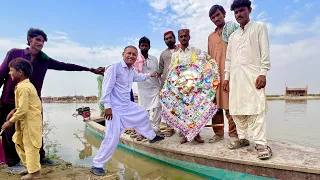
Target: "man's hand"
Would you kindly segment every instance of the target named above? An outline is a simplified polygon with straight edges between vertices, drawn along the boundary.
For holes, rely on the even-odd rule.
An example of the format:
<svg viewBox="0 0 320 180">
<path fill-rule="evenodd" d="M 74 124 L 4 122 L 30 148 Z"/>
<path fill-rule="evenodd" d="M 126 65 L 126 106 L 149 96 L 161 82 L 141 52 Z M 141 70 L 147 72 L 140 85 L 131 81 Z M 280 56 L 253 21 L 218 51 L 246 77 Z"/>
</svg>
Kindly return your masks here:
<svg viewBox="0 0 320 180">
<path fill-rule="evenodd" d="M 151 77 L 155 77 L 158 78 L 159 77 L 157 72 L 155 72 L 151 74 Z"/>
<path fill-rule="evenodd" d="M 13 115 L 16 111 L 16 109 L 14 109 L 7 115 L 6 120 L 7 121 L 9 121 Z"/>
<path fill-rule="evenodd" d="M 106 69 L 102 67 L 98 67 L 100 68 L 94 69 L 92 68 L 90 71 L 95 74 L 102 75 L 104 74 L 105 70 Z"/>
<path fill-rule="evenodd" d="M 266 85 L 266 76 L 262 75 L 259 75 L 257 79 L 256 78 L 256 82 L 255 85 L 257 89 L 260 89 L 265 87 Z"/>
<path fill-rule="evenodd" d="M 105 119 L 110 120 L 112 120 L 112 109 L 110 108 L 104 110 L 104 115 Z"/>
<path fill-rule="evenodd" d="M 2 129 L 3 130 L 4 130 L 12 126 L 13 125 L 15 124 L 10 121 L 7 121 L 3 124 Z"/>
<path fill-rule="evenodd" d="M 225 92 L 229 92 L 229 80 L 225 80 L 223 83 L 223 89 Z"/>
</svg>

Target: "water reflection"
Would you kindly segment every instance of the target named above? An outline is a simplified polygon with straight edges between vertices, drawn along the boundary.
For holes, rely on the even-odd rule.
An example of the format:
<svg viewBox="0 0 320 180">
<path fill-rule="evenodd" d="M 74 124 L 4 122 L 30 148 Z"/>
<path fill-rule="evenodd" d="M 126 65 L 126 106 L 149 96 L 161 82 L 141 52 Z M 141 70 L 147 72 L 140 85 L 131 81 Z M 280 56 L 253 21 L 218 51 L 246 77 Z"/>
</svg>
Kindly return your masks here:
<svg viewBox="0 0 320 180">
<path fill-rule="evenodd" d="M 187 172 L 182 171 L 163 164 L 159 163 L 147 158 L 134 154 L 122 149 L 118 148 L 109 162 L 105 166 L 105 170 L 106 168 L 111 175 L 115 175 L 119 179 L 131 179 L 136 180 L 145 179 L 149 179 L 151 180 L 156 179 L 160 180 L 165 179 L 178 179 L 191 180 L 195 179 L 199 180 L 204 179 L 200 177 Z M 85 130 L 83 137 L 85 141 L 93 146 L 93 149 L 99 149 L 101 142 L 101 140 L 97 138 L 90 132 Z M 97 153 L 93 153 L 93 157 L 94 155 Z"/>
<path fill-rule="evenodd" d="M 307 100 L 286 100 L 285 103 L 284 115 L 285 121 L 294 120 L 299 117 L 303 117 L 307 116 L 307 110 L 308 106 L 307 104 Z"/>
<path fill-rule="evenodd" d="M 83 140 L 82 139 L 79 135 L 79 134 L 83 134 L 85 132 L 81 131 L 76 132 L 78 133 L 74 133 L 75 138 L 79 140 L 83 144 L 84 148 L 81 150 L 77 149 L 77 150 L 79 153 L 79 157 L 80 159 L 84 159 L 84 158 L 92 156 L 92 145 Z"/>
<path fill-rule="evenodd" d="M 266 118 L 267 124 L 267 138 L 274 140 L 293 143 L 307 146 L 320 148 L 320 138 L 319 134 L 320 120 L 320 115 L 319 110 L 320 104 L 319 100 L 310 100 L 306 102 L 297 101 L 293 102 L 283 101 L 268 101 L 269 110 Z M 60 145 L 58 155 L 64 159 L 76 165 L 80 165 L 90 167 L 92 164 L 92 160 L 97 153 L 101 141 L 84 129 L 84 124 L 81 117 L 71 117 L 77 107 L 88 106 L 93 109 L 98 109 L 97 104 L 43 104 L 45 112 L 44 120 L 50 119 L 50 124 L 53 128 L 54 133 L 49 135 L 50 141 L 57 141 Z M 127 179 L 176 179 L 202 179 L 194 175 L 151 160 L 126 151 L 122 149 L 117 149 L 114 155 L 106 166 L 111 175 L 124 177 Z M 228 132 L 228 126 L 225 126 L 225 132 Z M 227 119 L 225 123 L 228 124 Z"/>
</svg>

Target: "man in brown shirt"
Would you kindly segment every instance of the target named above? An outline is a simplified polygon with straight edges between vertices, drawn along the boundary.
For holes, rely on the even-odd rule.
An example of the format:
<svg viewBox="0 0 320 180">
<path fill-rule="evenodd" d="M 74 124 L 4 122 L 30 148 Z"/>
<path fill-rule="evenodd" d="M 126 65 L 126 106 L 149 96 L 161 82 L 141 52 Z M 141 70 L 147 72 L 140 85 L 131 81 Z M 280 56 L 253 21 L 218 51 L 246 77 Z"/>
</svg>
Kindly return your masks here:
<svg viewBox="0 0 320 180">
<path fill-rule="evenodd" d="M 169 72 L 169 67 L 171 62 L 171 58 L 172 54 L 178 50 L 178 46 L 176 46 L 176 38 L 173 32 L 174 31 L 168 31 L 164 33 L 164 41 L 168 48 L 163 51 L 160 56 L 159 63 L 159 67 L 158 74 L 160 77 L 160 86 L 162 90 L 162 88 L 167 77 Z M 165 132 L 165 136 L 169 137 L 173 135 L 175 132 L 176 131 L 171 131 L 169 130 Z M 172 127 L 168 124 L 167 125 L 168 127 Z"/>
<path fill-rule="evenodd" d="M 211 57 L 215 59 L 219 66 L 219 71 L 221 79 L 221 82 L 224 82 L 224 77 L 225 63 L 227 46 L 227 42 L 224 41 L 222 37 L 222 32 L 226 23 L 225 22 L 225 16 L 226 12 L 222 6 L 218 5 L 213 5 L 209 12 L 209 16 L 212 22 L 217 26 L 214 32 L 211 33 L 208 38 L 208 52 Z M 216 101 L 218 109 L 216 114 L 212 120 L 212 124 L 224 124 L 224 117 L 223 110 L 225 110 L 226 116 L 229 122 L 229 136 L 232 138 L 237 138 L 236 126 L 231 115 L 229 113 L 229 96 L 227 92 L 223 91 L 222 86 L 223 85 L 219 85 L 217 89 L 216 96 Z M 212 138 L 209 139 L 209 143 L 214 143 L 224 139 L 224 126 L 212 127 L 215 134 Z"/>
<path fill-rule="evenodd" d="M 173 53 L 173 52 L 177 51 L 178 47 L 176 45 L 176 39 L 174 34 L 173 31 L 166 31 L 168 32 L 164 33 L 164 40 L 168 48 L 161 53 L 159 61 L 159 68 L 158 73 L 160 77 L 161 88 L 162 87 L 163 87 L 165 81 L 168 75 L 169 71 L 169 66 L 171 61 L 171 57 Z"/>
</svg>

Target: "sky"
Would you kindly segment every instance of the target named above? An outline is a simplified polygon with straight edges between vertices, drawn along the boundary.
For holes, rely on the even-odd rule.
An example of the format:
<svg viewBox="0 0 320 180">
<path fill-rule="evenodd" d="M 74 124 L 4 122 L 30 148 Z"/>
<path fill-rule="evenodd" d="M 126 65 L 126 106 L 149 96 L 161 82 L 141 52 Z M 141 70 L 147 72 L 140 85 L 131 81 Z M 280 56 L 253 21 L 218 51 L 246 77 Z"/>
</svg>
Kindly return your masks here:
<svg viewBox="0 0 320 180">
<path fill-rule="evenodd" d="M 43 51 L 51 57 L 57 60 L 69 63 L 73 63 L 88 67 L 99 67 L 122 60 L 121 53 L 126 45 L 138 45 L 138 40 L 145 35 L 151 40 L 151 54 L 159 58 L 160 53 L 166 48 L 163 38 L 164 31 L 172 30 L 176 33 L 179 28 L 189 28 L 191 32 L 191 39 L 190 44 L 207 52 L 207 36 L 216 28 L 208 16 L 209 9 L 215 4 L 221 5 L 227 10 L 226 21 L 235 21 L 233 13 L 229 10 L 233 0 L 106 0 L 85 0 L 71 1 L 67 0 L 43 1 L 36 0 L 30 1 L 22 0 L 2 1 L 0 8 L 0 21 L 2 25 L 0 29 L 0 55 L 3 60 L 7 52 L 13 48 L 26 48 L 26 36 L 28 29 L 32 27 L 42 29 L 49 35 Z M 310 93 L 320 93 L 319 69 L 320 65 L 320 14 L 318 10 L 320 6 L 320 0 L 252 0 L 253 10 L 251 14 L 251 20 L 267 23 L 270 43 L 271 68 L 267 76 L 267 94 L 284 94 L 285 87 L 308 87 Z M 97 95 L 97 76 L 89 72 L 66 72 L 49 70 L 45 79 L 42 91 L 42 96 L 86 95 Z"/>
</svg>

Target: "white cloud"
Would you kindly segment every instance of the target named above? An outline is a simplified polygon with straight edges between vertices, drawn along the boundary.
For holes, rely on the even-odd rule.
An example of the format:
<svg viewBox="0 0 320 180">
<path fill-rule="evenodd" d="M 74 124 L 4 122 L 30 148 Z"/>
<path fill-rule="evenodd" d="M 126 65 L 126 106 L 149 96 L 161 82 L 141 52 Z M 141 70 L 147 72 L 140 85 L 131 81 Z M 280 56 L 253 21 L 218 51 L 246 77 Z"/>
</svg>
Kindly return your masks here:
<svg viewBox="0 0 320 180">
<path fill-rule="evenodd" d="M 269 34 L 272 36 L 292 35 L 297 35 L 303 33 L 308 33 L 312 34 L 319 35 L 320 31 L 320 17 L 315 17 L 313 23 L 311 24 L 307 24 L 302 22 L 294 21 L 286 21 L 282 23 L 280 23 L 276 25 L 270 23 L 266 23 L 268 24 Z"/>
<path fill-rule="evenodd" d="M 304 7 L 308 12 L 312 7 L 312 3 L 308 3 L 304 5 Z"/>
<path fill-rule="evenodd" d="M 213 2 L 212 0 L 204 0 L 200 1 L 196 0 L 149 0 L 150 6 L 154 8 L 154 12 L 149 15 L 151 25 L 155 26 L 154 30 L 158 30 L 162 33 L 170 29 L 174 29 L 174 27 L 189 28 L 191 32 L 191 37 L 190 44 L 198 47 L 203 49 L 207 49 L 207 43 L 204 39 L 206 40 L 209 34 L 213 31 L 215 27 L 213 23 L 209 19 L 208 13 L 212 5 L 218 4 L 223 6 L 227 12 L 226 19 L 229 20 L 234 20 L 233 14 L 230 10 L 230 5 L 233 0 L 217 0 Z"/>
<path fill-rule="evenodd" d="M 53 58 L 60 61 L 82 65 L 88 67 L 97 67 L 104 66 L 111 63 L 119 61 L 122 59 L 121 55 L 126 44 L 122 46 L 100 46 L 92 47 L 84 46 L 76 42 L 74 42 L 66 36 L 68 34 L 59 33 L 55 32 L 54 35 L 49 36 L 49 41 L 45 45 L 43 51 Z M 74 95 L 74 93 L 86 95 L 97 95 L 97 83 L 96 78 L 97 76 L 89 72 L 65 72 L 48 70 L 42 91 L 42 96 L 51 96 Z M 24 39 L 9 39 L 0 37 L 0 53 L 2 54 L 2 58 L 4 59 L 6 52 L 13 48 L 25 48 L 26 46 Z M 132 43 L 128 39 L 128 43 Z"/>
<path fill-rule="evenodd" d="M 290 44 L 284 43 L 274 43 L 270 45 L 271 60 L 272 68 L 268 76 L 268 83 L 267 92 L 271 94 L 283 94 L 286 82 L 291 86 L 304 86 L 309 83 L 310 92 L 319 93 L 320 87 L 320 82 L 311 77 L 313 72 L 316 73 L 320 64 L 318 60 L 320 56 L 320 51 L 316 49 L 320 46 L 320 17 L 316 17 L 312 24 L 305 24 L 302 22 L 285 19 L 287 20 L 278 24 L 269 23 L 268 14 L 265 10 L 261 12 L 258 12 L 256 17 L 253 17 L 254 20 L 264 21 L 268 26 L 270 39 L 286 36 L 294 36 L 307 34 L 314 37 L 306 39 L 293 40 Z M 173 0 L 169 1 L 163 0 L 149 0 L 150 6 L 154 8 L 154 12 L 150 13 L 153 17 L 150 17 L 151 25 L 156 24 L 165 24 L 165 28 L 173 29 L 174 27 L 181 28 L 189 28 L 191 32 L 191 38 L 190 45 L 198 47 L 204 50 L 207 50 L 207 36 L 213 31 L 215 27 L 211 21 L 209 20 L 208 13 L 212 5 L 217 4 L 222 5 L 226 11 L 226 21 L 234 20 L 233 12 L 229 11 L 232 0 L 217 0 L 213 2 L 210 0 L 201 0 L 203 1 L 191 0 L 184 1 L 178 0 Z M 256 1 L 253 1 L 253 13 L 257 8 Z M 160 29 L 164 31 L 161 27 L 156 27 L 155 29 Z M 162 4 L 158 8 L 155 4 Z M 304 62 L 309 65 L 304 66 Z M 319 64 L 314 66 L 309 64 Z"/>
<path fill-rule="evenodd" d="M 60 32 L 55 32 L 49 36 L 49 41 L 44 45 L 43 51 L 48 54 L 51 58 L 68 63 L 72 63 L 91 68 L 104 67 L 109 64 L 123 60 L 122 59 L 122 53 L 125 46 L 130 45 L 138 46 L 139 38 L 132 37 L 123 39 L 126 43 L 120 46 L 85 46 L 71 40 L 66 33 Z M 89 72 L 68 72 L 48 70 L 44 83 L 42 91 L 42 96 L 58 96 L 79 94 L 88 95 L 97 95 L 97 83 L 96 78 L 97 76 Z M 13 48 L 27 48 L 24 39 L 9 39 L 0 37 L 0 52 L 2 55 L 3 60 L 5 58 L 6 52 Z M 159 57 L 162 50 L 154 48 L 153 49 L 151 44 L 150 54 Z M 136 85 L 132 88 L 136 91 L 137 89 Z"/>
<path fill-rule="evenodd" d="M 256 19 L 259 21 L 264 22 L 270 19 L 267 17 L 269 15 L 264 11 L 262 11 L 262 12 L 258 14 Z"/>
</svg>

